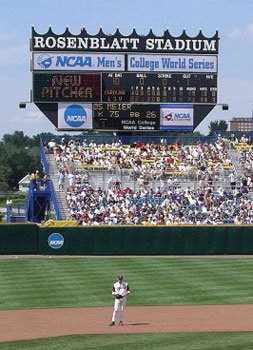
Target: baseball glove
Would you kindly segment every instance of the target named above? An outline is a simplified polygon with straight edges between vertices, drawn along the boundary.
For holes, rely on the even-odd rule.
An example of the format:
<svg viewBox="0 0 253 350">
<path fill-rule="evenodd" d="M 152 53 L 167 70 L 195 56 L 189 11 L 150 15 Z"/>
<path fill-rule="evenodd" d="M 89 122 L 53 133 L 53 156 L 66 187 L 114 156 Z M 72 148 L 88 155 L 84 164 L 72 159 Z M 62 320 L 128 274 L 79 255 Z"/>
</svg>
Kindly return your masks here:
<svg viewBox="0 0 253 350">
<path fill-rule="evenodd" d="M 124 297 L 123 296 L 119 294 L 116 294 L 115 297 L 116 299 L 120 299 Z"/>
</svg>

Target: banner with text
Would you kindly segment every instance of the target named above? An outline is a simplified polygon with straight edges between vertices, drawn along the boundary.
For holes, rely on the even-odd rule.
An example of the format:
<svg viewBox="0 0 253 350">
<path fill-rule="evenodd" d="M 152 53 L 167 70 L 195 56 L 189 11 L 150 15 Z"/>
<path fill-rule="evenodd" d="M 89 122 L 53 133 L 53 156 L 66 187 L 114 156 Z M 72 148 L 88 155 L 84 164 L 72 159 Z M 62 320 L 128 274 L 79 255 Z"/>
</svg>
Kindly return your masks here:
<svg viewBox="0 0 253 350">
<path fill-rule="evenodd" d="M 65 70 L 94 71 L 125 71 L 125 58 L 124 54 L 113 54 L 77 53 L 63 53 L 34 53 L 33 56 L 32 70 Z"/>
<path fill-rule="evenodd" d="M 175 129 L 182 130 L 192 130 L 193 128 L 193 120 L 194 110 L 193 105 L 177 105 L 163 104 L 165 105 L 160 105 L 160 129 L 163 130 L 168 130 L 172 129 L 177 130 Z"/>
<path fill-rule="evenodd" d="M 200 55 L 161 55 L 143 54 L 145 55 L 137 54 L 132 55 L 128 55 L 128 71 L 138 71 L 167 72 L 189 72 L 212 73 L 217 73 L 217 56 L 213 55 Z"/>
</svg>

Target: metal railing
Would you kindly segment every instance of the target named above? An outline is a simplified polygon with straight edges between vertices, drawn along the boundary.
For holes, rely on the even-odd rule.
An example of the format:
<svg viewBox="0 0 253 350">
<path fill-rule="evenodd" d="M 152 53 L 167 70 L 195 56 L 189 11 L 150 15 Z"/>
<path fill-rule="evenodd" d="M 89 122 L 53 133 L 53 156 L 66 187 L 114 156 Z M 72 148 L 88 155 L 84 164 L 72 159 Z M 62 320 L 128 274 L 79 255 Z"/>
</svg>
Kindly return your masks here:
<svg viewBox="0 0 253 350">
<path fill-rule="evenodd" d="M 42 165 L 43 165 L 43 169 L 46 174 L 49 174 L 49 169 L 45 154 L 43 144 L 42 138 L 40 138 L 40 153 Z"/>
<path fill-rule="evenodd" d="M 55 216 L 56 216 L 56 220 L 62 220 L 62 216 L 60 212 L 58 200 L 57 198 L 53 184 L 51 180 L 49 180 L 49 187 L 51 195 L 51 200 L 53 204 Z"/>
<path fill-rule="evenodd" d="M 55 215 L 57 220 L 62 220 L 62 216 L 60 212 L 58 200 L 56 194 L 52 180 L 48 179 L 47 181 L 46 179 L 46 185 L 48 189 L 50 192 L 50 199 L 53 204 L 54 210 Z M 41 139 L 40 137 L 40 150 L 41 160 L 43 167 L 44 170 L 49 177 L 49 168 L 44 150 L 42 137 Z"/>
</svg>

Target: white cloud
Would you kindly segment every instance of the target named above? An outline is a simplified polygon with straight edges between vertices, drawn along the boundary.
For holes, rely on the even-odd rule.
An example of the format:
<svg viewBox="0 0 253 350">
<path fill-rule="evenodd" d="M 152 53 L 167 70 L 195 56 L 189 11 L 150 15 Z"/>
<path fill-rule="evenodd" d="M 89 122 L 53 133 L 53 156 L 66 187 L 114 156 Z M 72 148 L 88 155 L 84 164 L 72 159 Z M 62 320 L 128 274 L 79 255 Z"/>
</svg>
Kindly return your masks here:
<svg viewBox="0 0 253 350">
<path fill-rule="evenodd" d="M 231 32 L 227 35 L 229 39 L 235 40 L 239 39 L 244 40 L 253 39 L 253 23 L 251 23 L 244 27 L 234 27 Z"/>
</svg>

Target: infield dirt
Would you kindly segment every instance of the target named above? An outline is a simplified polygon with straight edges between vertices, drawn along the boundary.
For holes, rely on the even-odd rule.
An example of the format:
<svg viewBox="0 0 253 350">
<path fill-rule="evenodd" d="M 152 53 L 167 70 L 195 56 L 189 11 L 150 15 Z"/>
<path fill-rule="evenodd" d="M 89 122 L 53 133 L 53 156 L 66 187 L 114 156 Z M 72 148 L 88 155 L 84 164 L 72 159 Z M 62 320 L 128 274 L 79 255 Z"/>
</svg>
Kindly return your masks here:
<svg viewBox="0 0 253 350">
<path fill-rule="evenodd" d="M 0 342 L 25 339 L 30 339 L 78 334 L 133 333 L 174 332 L 209 332 L 232 331 L 253 331 L 253 305 L 207 305 L 203 306 L 162 306 L 136 307 L 130 306 L 126 307 L 125 316 L 125 322 L 123 327 L 117 326 L 109 327 L 110 318 L 113 307 L 94 307 L 72 308 L 38 309 L 20 310 L 4 310 L 0 311 Z"/>
</svg>

